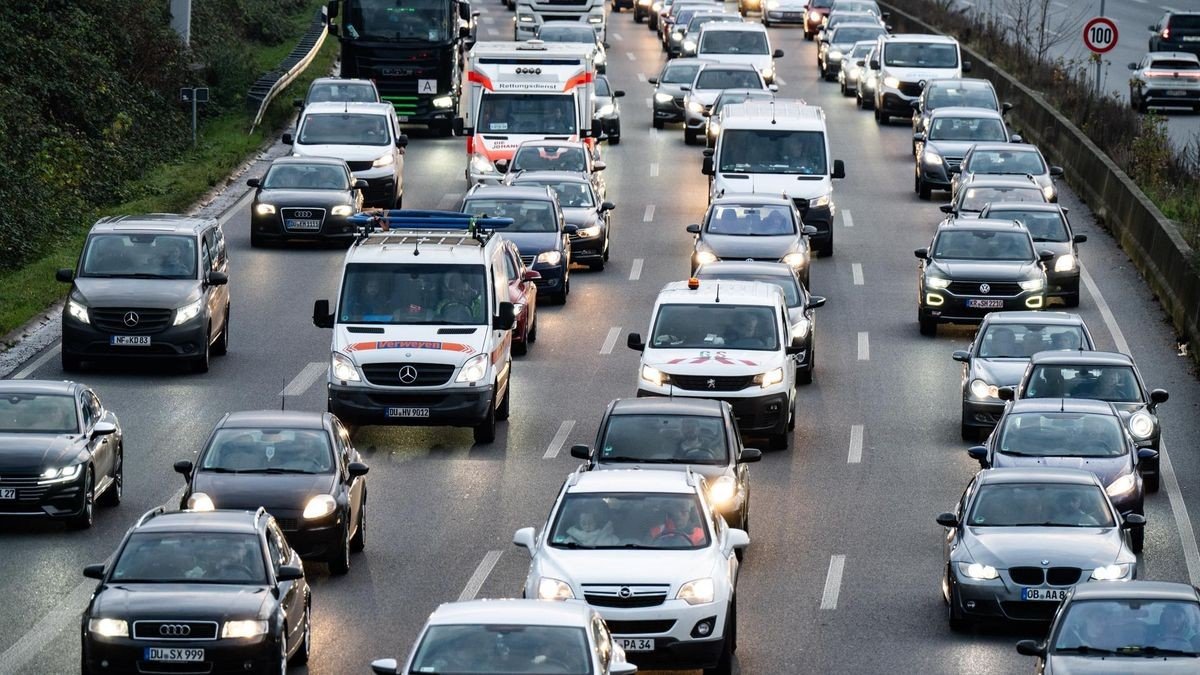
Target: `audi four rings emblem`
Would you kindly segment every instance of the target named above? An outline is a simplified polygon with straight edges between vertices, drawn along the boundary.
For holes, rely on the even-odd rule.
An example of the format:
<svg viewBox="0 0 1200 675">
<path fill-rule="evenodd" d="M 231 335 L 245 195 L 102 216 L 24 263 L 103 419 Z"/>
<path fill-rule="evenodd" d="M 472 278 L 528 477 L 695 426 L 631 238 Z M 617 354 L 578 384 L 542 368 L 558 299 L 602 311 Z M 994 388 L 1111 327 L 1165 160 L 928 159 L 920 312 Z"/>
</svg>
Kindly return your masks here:
<svg viewBox="0 0 1200 675">
<path fill-rule="evenodd" d="M 305 210 L 293 211 L 295 217 L 300 218 L 312 218 L 312 212 Z"/>
<path fill-rule="evenodd" d="M 979 292 L 982 294 L 989 294 L 991 289 L 990 284 L 984 283 L 979 286 Z"/>
<path fill-rule="evenodd" d="M 628 598 L 632 596 L 632 590 L 628 587 L 621 587 L 619 591 L 620 597 L 624 598 Z"/>
<path fill-rule="evenodd" d="M 526 74 L 539 75 L 542 73 L 542 69 L 539 67 L 537 68 L 519 67 L 515 69 L 515 74 Z"/>
<path fill-rule="evenodd" d="M 405 365 L 399 370 L 398 375 L 400 381 L 405 384 L 411 384 L 417 380 L 418 372 L 416 368 L 410 365 Z"/>
<path fill-rule="evenodd" d="M 190 635 L 191 630 L 190 626 L 183 624 L 162 624 L 159 628 L 159 632 L 161 636 L 181 637 L 185 637 Z"/>
<path fill-rule="evenodd" d="M 136 326 L 139 322 L 140 318 L 136 312 L 130 311 L 125 314 L 123 318 L 123 323 L 128 327 L 132 327 Z"/>
</svg>

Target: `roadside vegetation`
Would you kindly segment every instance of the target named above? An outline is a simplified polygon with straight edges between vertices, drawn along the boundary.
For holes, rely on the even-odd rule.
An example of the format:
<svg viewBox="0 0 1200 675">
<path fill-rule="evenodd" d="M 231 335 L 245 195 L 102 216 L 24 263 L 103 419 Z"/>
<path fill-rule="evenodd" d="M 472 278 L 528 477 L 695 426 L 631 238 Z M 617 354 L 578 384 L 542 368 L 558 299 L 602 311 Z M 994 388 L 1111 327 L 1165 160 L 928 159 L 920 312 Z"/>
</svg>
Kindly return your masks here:
<svg viewBox="0 0 1200 675">
<path fill-rule="evenodd" d="M 304 75 L 274 102 L 255 133 L 248 133 L 254 113 L 245 101 L 249 86 L 258 76 L 278 66 L 307 29 L 322 0 L 193 0 L 191 48 L 186 50 L 170 26 L 167 3 L 138 0 L 33 0 L 0 4 L 0 117 L 0 312 L 0 336 L 8 333 L 59 299 L 68 289 L 54 280 L 54 269 L 73 266 L 87 228 L 100 216 L 120 213 L 185 211 L 278 132 L 291 119 L 291 91 L 302 91 L 314 77 L 329 71 L 336 54 L 336 42 L 328 41 Z M 209 86 L 211 102 L 202 107 L 197 147 L 192 148 L 190 108 L 178 103 L 180 87 Z"/>
</svg>

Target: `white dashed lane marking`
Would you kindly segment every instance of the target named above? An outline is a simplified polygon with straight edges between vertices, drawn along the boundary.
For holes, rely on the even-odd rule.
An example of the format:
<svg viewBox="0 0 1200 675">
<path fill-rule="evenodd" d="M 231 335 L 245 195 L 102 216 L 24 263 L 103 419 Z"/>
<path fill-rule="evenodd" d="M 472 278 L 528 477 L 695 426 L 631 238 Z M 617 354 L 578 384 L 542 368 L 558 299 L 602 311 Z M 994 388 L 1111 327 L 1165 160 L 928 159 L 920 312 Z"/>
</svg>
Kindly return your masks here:
<svg viewBox="0 0 1200 675">
<path fill-rule="evenodd" d="M 475 570 L 458 598 L 460 602 L 474 599 L 485 581 L 500 558 L 502 552 L 498 550 L 490 550 L 484 557 Z"/>
<path fill-rule="evenodd" d="M 601 355 L 607 355 L 611 354 L 619 337 L 621 331 L 621 327 L 617 326 L 610 329 L 602 346 L 600 352 Z"/>
<path fill-rule="evenodd" d="M 649 163 L 649 173 L 650 177 L 657 177 L 659 174 L 659 163 Z"/>
<path fill-rule="evenodd" d="M 869 338 L 869 334 L 865 331 L 857 333 L 858 360 L 862 361 L 866 361 L 870 359 Z"/>
<path fill-rule="evenodd" d="M 850 210 L 843 210 L 842 213 L 843 225 L 847 228 L 853 228 L 854 225 L 852 216 Z"/>
<path fill-rule="evenodd" d="M 840 587 L 845 565 L 845 555 L 838 554 L 831 557 L 823 593 L 820 605 L 820 609 L 836 609 L 840 591 Z"/>
<path fill-rule="evenodd" d="M 864 285 L 863 269 L 861 263 L 852 263 L 852 276 L 854 285 L 858 285 L 859 286 Z"/>
<path fill-rule="evenodd" d="M 860 463 L 862 459 L 863 441 L 863 435 L 864 429 L 863 425 L 852 425 L 851 430 L 850 444 L 847 462 L 851 464 L 855 464 Z"/>
<path fill-rule="evenodd" d="M 644 263 L 644 258 L 635 258 L 632 262 L 632 266 L 629 278 L 630 281 L 636 281 L 640 279 Z"/>
<path fill-rule="evenodd" d="M 655 205 L 651 204 L 646 206 L 643 219 L 644 222 L 652 222 L 654 217 L 655 209 Z"/>
<path fill-rule="evenodd" d="M 565 443 L 576 423 L 574 420 L 566 420 L 561 423 L 559 428 L 552 439 L 548 448 L 543 457 L 545 459 L 552 459 L 556 457 Z"/>
<path fill-rule="evenodd" d="M 322 374 L 327 373 L 327 364 L 324 362 L 309 362 L 278 395 L 283 398 L 300 396 L 308 390 Z"/>
</svg>

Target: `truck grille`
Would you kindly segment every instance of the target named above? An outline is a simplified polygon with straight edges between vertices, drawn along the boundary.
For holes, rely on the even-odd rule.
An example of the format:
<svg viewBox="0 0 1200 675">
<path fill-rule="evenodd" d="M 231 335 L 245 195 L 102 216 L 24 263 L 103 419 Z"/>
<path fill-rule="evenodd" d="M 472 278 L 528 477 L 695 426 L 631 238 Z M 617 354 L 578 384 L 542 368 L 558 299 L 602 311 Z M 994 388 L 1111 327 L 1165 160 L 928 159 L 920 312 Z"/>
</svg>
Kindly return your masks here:
<svg viewBox="0 0 1200 675">
<path fill-rule="evenodd" d="M 450 364 L 406 363 L 378 363 L 362 365 L 363 373 L 369 383 L 380 386 L 404 387 L 413 386 L 437 386 L 446 383 L 454 372 L 455 366 Z"/>
<path fill-rule="evenodd" d="M 754 375 L 736 376 L 712 376 L 678 375 L 672 374 L 670 378 L 670 383 L 682 389 L 702 391 L 738 391 L 744 389 L 752 384 L 754 379 Z"/>
<path fill-rule="evenodd" d="M 169 326 L 172 318 L 173 310 L 167 309 L 123 308 L 93 308 L 89 310 L 93 326 L 102 332 L 127 335 L 136 334 L 149 334 L 163 331 Z"/>
</svg>

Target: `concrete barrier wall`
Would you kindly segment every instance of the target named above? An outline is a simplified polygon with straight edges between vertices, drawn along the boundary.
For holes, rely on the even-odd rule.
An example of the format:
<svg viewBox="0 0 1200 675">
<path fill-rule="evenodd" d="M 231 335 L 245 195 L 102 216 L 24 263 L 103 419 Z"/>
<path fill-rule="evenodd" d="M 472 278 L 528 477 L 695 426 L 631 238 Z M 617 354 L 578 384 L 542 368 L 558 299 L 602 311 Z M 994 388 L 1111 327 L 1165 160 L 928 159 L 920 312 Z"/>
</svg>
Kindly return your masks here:
<svg viewBox="0 0 1200 675">
<path fill-rule="evenodd" d="M 1196 253 L 1181 236 L 1175 223 L 1164 215 L 1120 167 L 1088 137 L 1041 96 L 980 55 L 964 47 L 964 59 L 972 61 L 973 68 L 969 76 L 991 80 L 1000 99 L 1015 104 L 1008 116 L 1009 124 L 1029 142 L 1039 146 L 1050 162 L 1065 167 L 1065 180 L 1120 243 L 1169 315 L 1182 339 L 1190 343 L 1190 354 L 1200 362 L 1200 275 L 1191 263 Z M 888 20 L 895 32 L 938 32 L 935 28 L 898 8 L 896 2 L 879 2 L 891 14 Z"/>
</svg>

